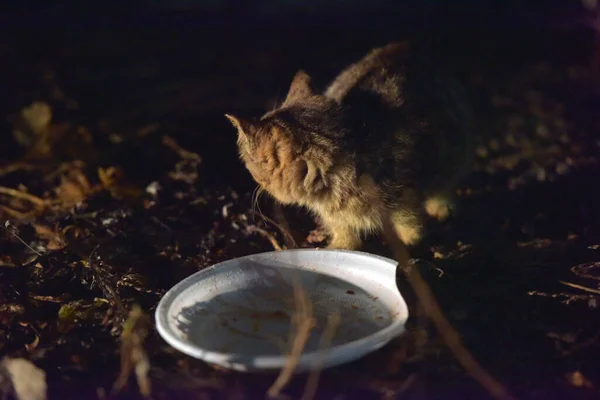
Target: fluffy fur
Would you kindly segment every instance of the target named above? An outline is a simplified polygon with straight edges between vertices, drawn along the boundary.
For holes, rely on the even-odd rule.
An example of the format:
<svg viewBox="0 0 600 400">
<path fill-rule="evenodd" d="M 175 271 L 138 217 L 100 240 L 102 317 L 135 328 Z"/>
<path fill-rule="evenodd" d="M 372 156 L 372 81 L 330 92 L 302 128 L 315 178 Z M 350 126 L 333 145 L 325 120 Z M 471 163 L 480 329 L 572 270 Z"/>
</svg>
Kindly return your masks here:
<svg viewBox="0 0 600 400">
<path fill-rule="evenodd" d="M 411 60 L 407 43 L 395 43 L 373 50 L 362 59 L 341 72 L 322 94 L 314 93 L 309 76 L 301 70 L 295 75 L 286 98 L 279 108 L 267 113 L 256 122 L 230 115 L 226 116 L 237 129 L 240 158 L 259 186 L 283 204 L 303 206 L 318 214 L 330 236 L 329 248 L 357 249 L 361 247 L 363 235 L 380 231 L 382 227 L 382 206 L 391 212 L 395 226 L 403 241 L 410 246 L 418 243 L 422 237 L 426 213 L 442 221 L 452 213 L 453 193 L 458 182 L 470 169 L 473 153 L 471 112 L 463 89 L 457 82 Z"/>
</svg>

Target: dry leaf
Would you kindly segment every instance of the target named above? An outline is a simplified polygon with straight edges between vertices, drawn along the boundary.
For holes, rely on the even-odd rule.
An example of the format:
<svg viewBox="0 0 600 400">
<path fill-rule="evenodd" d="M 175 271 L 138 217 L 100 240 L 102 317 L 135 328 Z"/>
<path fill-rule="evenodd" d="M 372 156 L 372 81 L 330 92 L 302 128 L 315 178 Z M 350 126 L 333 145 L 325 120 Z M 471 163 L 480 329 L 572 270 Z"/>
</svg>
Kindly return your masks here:
<svg viewBox="0 0 600 400">
<path fill-rule="evenodd" d="M 19 316 L 23 315 L 25 313 L 25 309 L 23 305 L 19 304 L 9 303 L 0 304 L 0 323 L 5 325 L 9 325 L 13 320 Z"/>
<path fill-rule="evenodd" d="M 58 198 L 63 204 L 64 207 L 69 207 L 82 202 L 91 194 L 93 190 L 88 180 L 82 171 L 78 169 L 70 170 L 67 175 L 62 177 L 60 186 L 56 190 L 56 194 Z"/>
<path fill-rule="evenodd" d="M 98 176 L 100 181 L 107 189 L 115 185 L 117 181 L 122 178 L 122 172 L 119 168 L 115 167 L 110 167 L 106 168 L 98 168 Z"/>
<path fill-rule="evenodd" d="M 27 107 L 23 108 L 19 114 L 10 118 L 13 125 L 13 136 L 18 143 L 26 147 L 30 147 L 38 141 L 39 137 L 45 133 L 50 124 L 52 117 L 52 112 L 50 106 L 43 102 L 35 102 Z"/>
<path fill-rule="evenodd" d="M 118 200 L 139 198 L 143 194 L 142 190 L 134 186 L 122 183 L 124 175 L 122 170 L 116 167 L 109 167 L 105 169 L 103 168 L 98 168 L 98 177 L 105 189 L 109 191 L 112 197 Z"/>
<path fill-rule="evenodd" d="M 12 390 L 18 400 L 45 400 L 47 397 L 47 392 L 46 373 L 28 360 L 20 358 L 4 358 L 0 364 L 0 384 L 7 377 L 11 384 Z"/>
<path fill-rule="evenodd" d="M 21 112 L 21 116 L 27 125 L 34 133 L 39 134 L 43 133 L 50 123 L 52 118 L 52 111 L 51 107 L 46 102 L 36 101 L 28 107 L 24 108 Z"/>
<path fill-rule="evenodd" d="M 63 236 L 57 231 L 53 230 L 49 227 L 44 225 L 38 224 L 34 224 L 34 228 L 38 236 L 42 239 L 48 241 L 46 246 L 48 250 L 58 250 L 62 249 L 66 246 L 66 242 Z"/>
</svg>

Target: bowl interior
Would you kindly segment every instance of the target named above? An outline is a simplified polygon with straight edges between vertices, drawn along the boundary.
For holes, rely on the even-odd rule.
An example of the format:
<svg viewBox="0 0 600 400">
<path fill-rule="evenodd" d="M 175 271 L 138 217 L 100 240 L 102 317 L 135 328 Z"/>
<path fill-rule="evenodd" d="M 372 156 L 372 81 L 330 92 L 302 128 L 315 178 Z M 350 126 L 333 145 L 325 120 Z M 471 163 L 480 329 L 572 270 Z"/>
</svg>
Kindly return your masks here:
<svg viewBox="0 0 600 400">
<path fill-rule="evenodd" d="M 185 346 L 200 349 L 204 352 L 228 354 L 230 363 L 237 357 L 242 361 L 260 357 L 281 356 L 285 354 L 296 306 L 293 288 L 299 287 L 309 298 L 316 324 L 304 349 L 304 354 L 320 350 L 320 341 L 330 315 L 337 313 L 340 317 L 340 322 L 329 348 L 351 343 L 373 335 L 407 317 L 406 306 L 395 285 L 395 266 L 388 260 L 364 254 L 316 250 L 308 251 L 297 250 L 261 254 L 232 260 L 215 266 L 183 281 L 177 289 L 177 295 L 170 300 L 167 314 L 172 332 Z"/>
</svg>

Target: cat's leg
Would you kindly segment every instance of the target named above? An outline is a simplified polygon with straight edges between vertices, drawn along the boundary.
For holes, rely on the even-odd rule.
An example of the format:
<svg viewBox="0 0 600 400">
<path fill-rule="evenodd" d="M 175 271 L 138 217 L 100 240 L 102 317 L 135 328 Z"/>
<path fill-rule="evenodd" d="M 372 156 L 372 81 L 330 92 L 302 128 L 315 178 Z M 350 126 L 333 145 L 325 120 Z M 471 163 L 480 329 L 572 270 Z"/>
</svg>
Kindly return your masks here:
<svg viewBox="0 0 600 400">
<path fill-rule="evenodd" d="M 356 229 L 349 225 L 332 219 L 323 220 L 325 228 L 326 228 L 329 234 L 329 242 L 327 248 L 330 249 L 335 249 L 358 250 L 362 245 L 362 241 L 360 233 Z"/>
<path fill-rule="evenodd" d="M 443 192 L 428 197 L 425 201 L 424 206 L 426 213 L 431 217 L 436 218 L 439 222 L 444 221 L 450 217 L 455 211 L 456 207 L 456 203 L 454 197 L 447 193 Z"/>
<path fill-rule="evenodd" d="M 406 246 L 412 246 L 418 244 L 422 239 L 424 231 L 424 225 L 422 212 L 417 209 L 400 209 L 392 212 L 392 217 L 395 229 Z"/>
<path fill-rule="evenodd" d="M 424 234 L 424 215 L 422 205 L 422 197 L 418 191 L 410 189 L 406 189 L 402 194 L 402 200 L 391 211 L 391 217 L 396 231 L 402 240 L 406 245 L 411 246 L 418 244 L 421 240 Z"/>
<path fill-rule="evenodd" d="M 441 222 L 446 220 L 459 212 L 457 190 L 472 171 L 474 167 L 474 150 L 471 149 L 474 143 L 468 143 L 465 149 L 456 152 L 453 160 L 448 160 L 444 172 L 424 190 L 424 208 L 427 214 Z"/>
<path fill-rule="evenodd" d="M 436 190 L 425 193 L 424 209 L 429 216 L 436 219 L 441 222 L 444 221 L 456 213 L 456 190 L 457 184 L 455 179 L 447 179 L 445 182 L 436 186 Z"/>
</svg>

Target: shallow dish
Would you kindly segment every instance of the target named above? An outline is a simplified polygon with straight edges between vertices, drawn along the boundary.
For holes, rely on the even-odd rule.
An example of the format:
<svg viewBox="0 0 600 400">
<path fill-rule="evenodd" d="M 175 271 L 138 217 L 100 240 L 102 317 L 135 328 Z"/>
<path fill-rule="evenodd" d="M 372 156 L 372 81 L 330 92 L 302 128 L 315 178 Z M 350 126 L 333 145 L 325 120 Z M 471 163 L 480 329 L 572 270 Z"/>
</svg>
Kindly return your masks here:
<svg viewBox="0 0 600 400">
<path fill-rule="evenodd" d="M 251 255 L 216 264 L 188 277 L 169 290 L 159 303 L 155 314 L 158 332 L 173 347 L 191 356 L 226 368 L 242 371 L 277 370 L 286 364 L 285 348 L 289 335 L 294 307 L 294 283 L 299 283 L 312 302 L 316 326 L 313 330 L 298 364 L 297 372 L 318 368 L 327 368 L 352 361 L 378 349 L 403 332 L 408 313 L 406 304 L 395 283 L 396 261 L 363 252 L 334 250 L 296 249 Z M 329 315 L 339 313 L 340 323 L 329 347 L 324 350 L 319 343 Z"/>
</svg>

